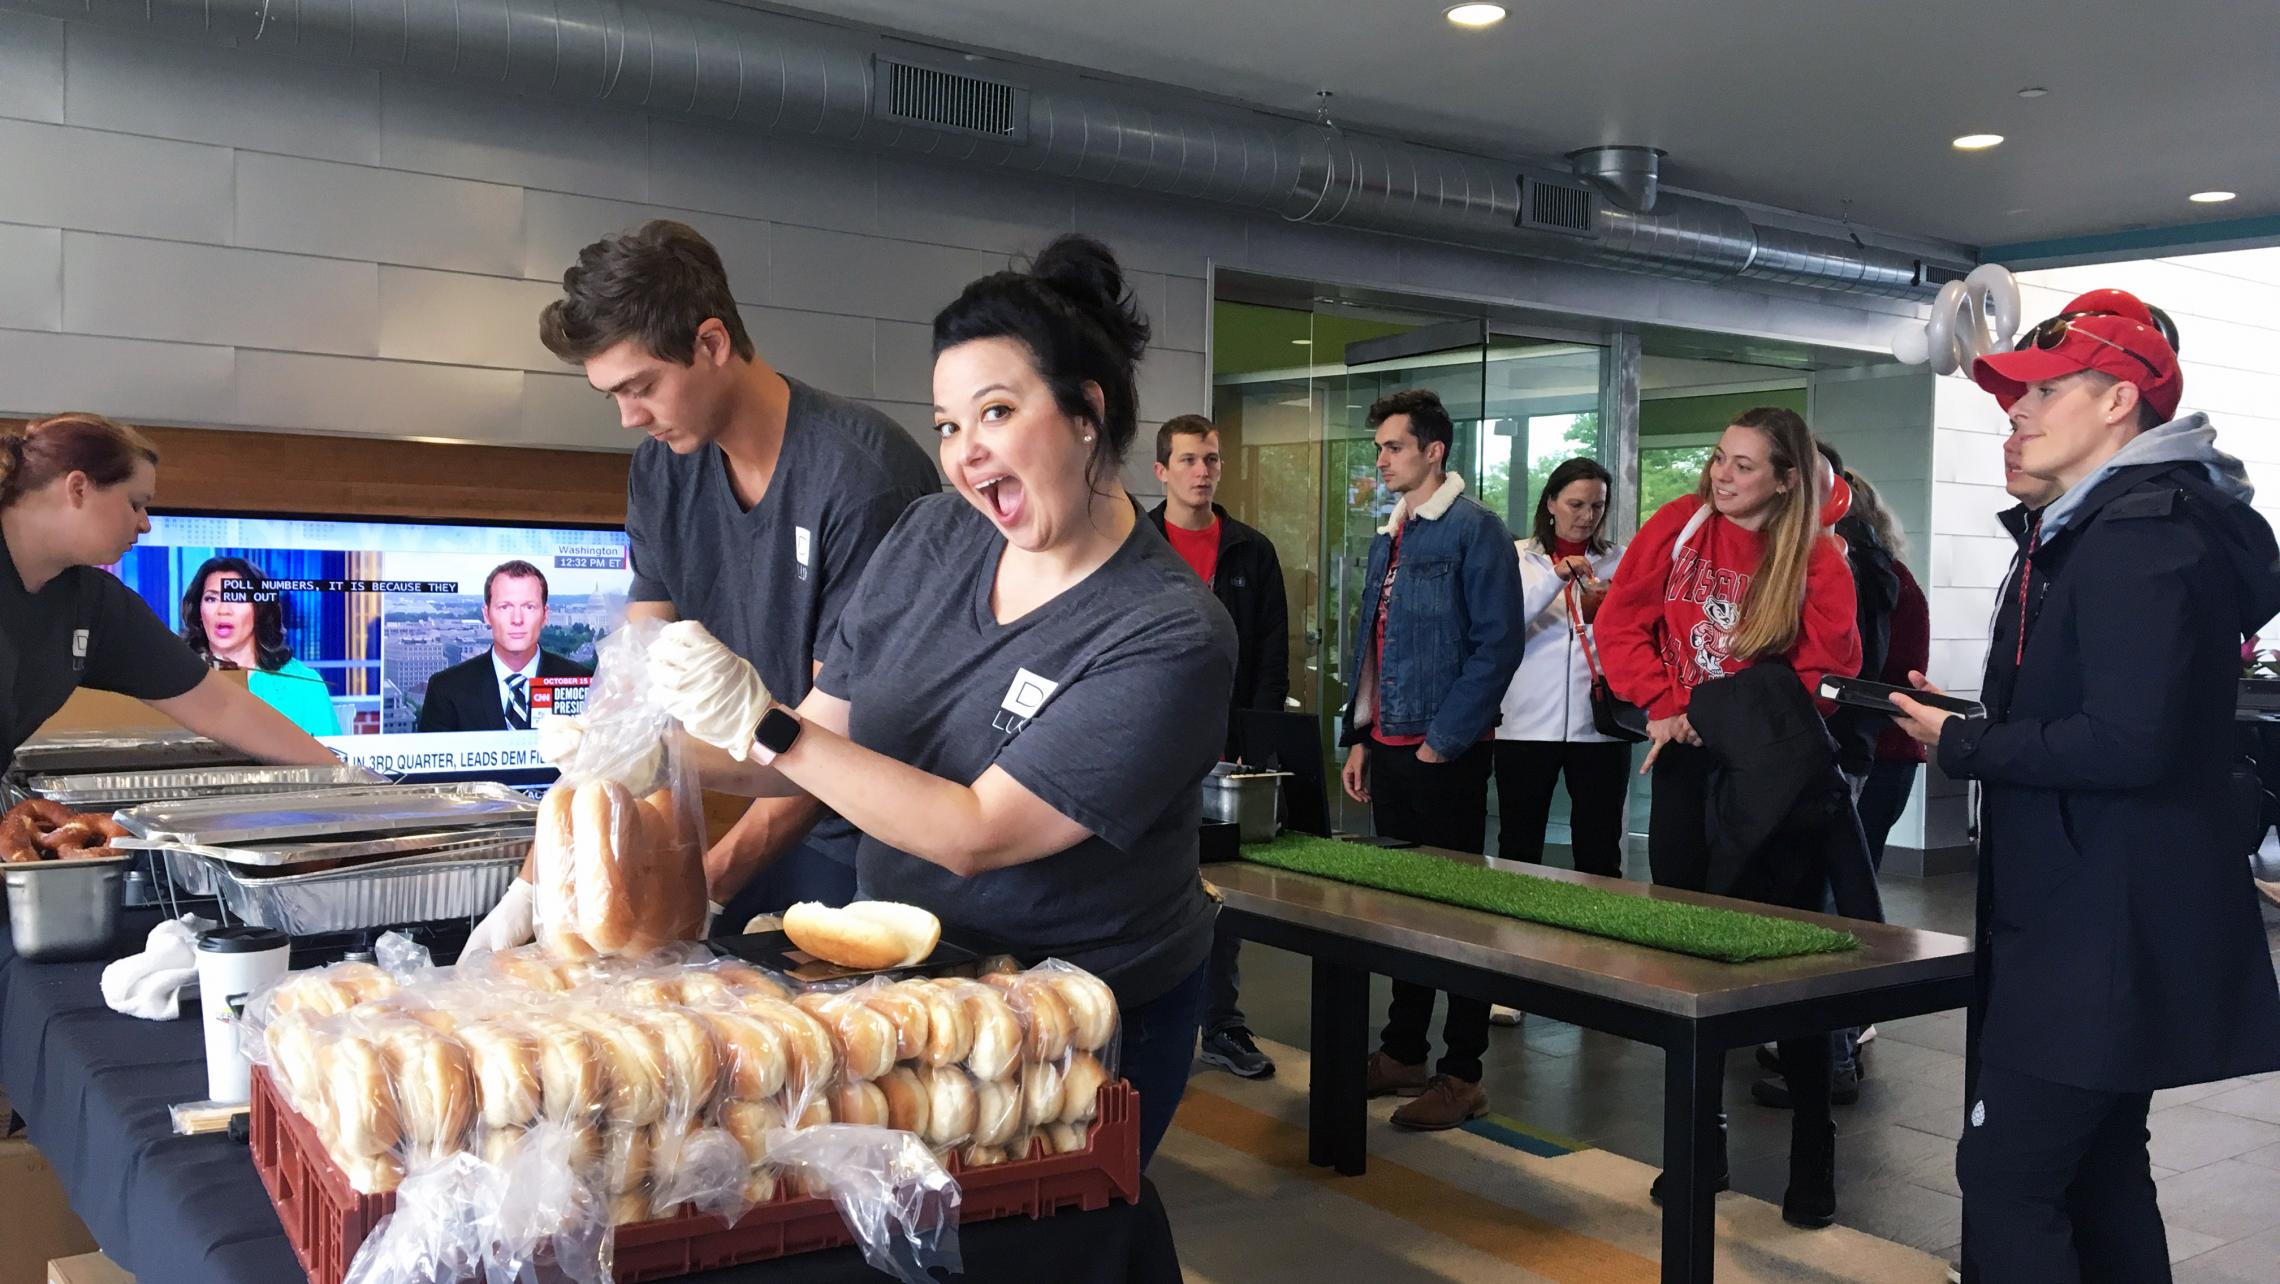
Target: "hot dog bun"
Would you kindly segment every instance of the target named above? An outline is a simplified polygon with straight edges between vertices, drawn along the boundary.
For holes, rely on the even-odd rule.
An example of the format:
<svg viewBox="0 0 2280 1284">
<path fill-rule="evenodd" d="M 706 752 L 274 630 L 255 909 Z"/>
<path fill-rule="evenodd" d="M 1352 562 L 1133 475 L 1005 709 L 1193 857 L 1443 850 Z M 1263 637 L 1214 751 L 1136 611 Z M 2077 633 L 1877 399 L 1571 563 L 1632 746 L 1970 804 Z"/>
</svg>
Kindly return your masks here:
<svg viewBox="0 0 2280 1284">
<path fill-rule="evenodd" d="M 940 922 L 933 914 L 917 907 L 894 902 L 856 902 L 838 910 L 817 902 L 801 902 L 790 907 L 784 914 L 783 928 L 794 944 L 807 953 L 843 967 L 872 971 L 916 965 L 932 954 L 940 938 Z"/>
</svg>

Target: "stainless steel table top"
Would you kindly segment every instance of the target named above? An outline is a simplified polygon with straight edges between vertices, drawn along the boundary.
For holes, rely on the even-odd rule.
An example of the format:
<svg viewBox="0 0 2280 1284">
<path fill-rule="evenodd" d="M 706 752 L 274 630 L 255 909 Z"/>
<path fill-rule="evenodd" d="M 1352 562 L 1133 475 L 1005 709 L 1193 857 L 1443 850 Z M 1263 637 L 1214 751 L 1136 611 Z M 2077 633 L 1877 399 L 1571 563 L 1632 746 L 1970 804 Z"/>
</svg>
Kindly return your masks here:
<svg viewBox="0 0 2280 1284">
<path fill-rule="evenodd" d="M 1439 857 L 1591 886 L 1623 895 L 1701 905 L 1792 919 L 1852 933 L 1863 945 L 1855 951 L 1737 964 L 1709 960 L 1245 862 L 1209 864 L 1203 875 L 1223 893 L 1227 907 L 1290 924 L 1691 1018 L 1708 1017 L 1913 982 L 1967 977 L 1973 972 L 1972 943 L 1959 936 L 1816 914 L 1563 870 L 1427 849 L 1416 849 Z"/>
</svg>

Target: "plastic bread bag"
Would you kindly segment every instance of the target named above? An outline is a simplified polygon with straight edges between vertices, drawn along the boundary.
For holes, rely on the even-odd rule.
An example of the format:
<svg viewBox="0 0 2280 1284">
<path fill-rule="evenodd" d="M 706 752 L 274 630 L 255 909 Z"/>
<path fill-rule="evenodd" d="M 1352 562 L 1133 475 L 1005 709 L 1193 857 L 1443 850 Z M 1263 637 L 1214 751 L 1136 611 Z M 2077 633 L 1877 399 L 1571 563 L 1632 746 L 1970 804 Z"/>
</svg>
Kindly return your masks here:
<svg viewBox="0 0 2280 1284">
<path fill-rule="evenodd" d="M 1000 988 L 976 981 L 957 979 L 937 979 L 924 983 L 957 1002 L 972 1038 L 961 1064 L 979 1081 L 1011 1081 L 1016 1075 L 1027 1036 L 1020 1019 Z"/>
<path fill-rule="evenodd" d="M 569 733 L 542 727 L 541 736 L 562 774 L 542 804 L 533 849 L 533 920 L 538 941 L 551 955 L 574 958 L 595 954 L 634 956 L 704 935 L 707 900 L 702 873 L 703 823 L 697 774 L 679 724 L 650 698 L 646 657 L 661 625 L 637 620 L 612 633 L 597 648 L 598 664 L 585 710 Z"/>
<path fill-rule="evenodd" d="M 859 1125 L 830 1124 L 795 1130 L 778 1130 L 768 1140 L 768 1160 L 808 1189 L 827 1192 L 873 1268 L 910 1284 L 931 1284 L 935 1269 L 957 1276 L 964 1270 L 957 1237 L 961 1189 L 926 1146 L 908 1133 Z"/>
<path fill-rule="evenodd" d="M 775 1186 L 753 1181 L 761 1162 L 747 1152 L 743 1138 L 723 1127 L 687 1126 L 660 1125 L 652 1134 L 651 1216 L 660 1218 L 673 1215 L 683 1206 L 733 1223 L 753 1204 L 774 1196 Z"/>
<path fill-rule="evenodd" d="M 793 1005 L 822 1024 L 830 1033 L 841 1079 L 848 1081 L 871 1081 L 883 1076 L 895 1066 L 900 1038 L 896 1025 L 885 1013 L 847 992 L 833 993 L 813 989 L 794 998 Z"/>
<path fill-rule="evenodd" d="M 489 1159 L 469 1151 L 453 1155 L 406 1177 L 397 1191 L 394 1211 L 382 1219 L 360 1248 L 345 1278 L 346 1284 L 443 1284 L 460 1281 L 512 1284 L 533 1279 L 560 1280 L 578 1284 L 609 1284 L 615 1262 L 605 1204 L 571 1161 L 577 1140 L 569 1130 L 544 1124 L 515 1136 Z"/>
<path fill-rule="evenodd" d="M 388 1024 L 344 1016 L 325 1019 L 315 1031 L 309 1066 L 316 1079 L 311 1090 L 318 1103 L 307 1113 L 331 1157 L 359 1194 L 375 1194 L 393 1190 L 402 1178 L 406 1134 L 387 1042 Z"/>
<path fill-rule="evenodd" d="M 1025 984 L 1037 980 L 1047 981 L 1071 1018 L 1071 1051 L 1089 1054 L 1103 1067 L 1105 1080 L 1116 1078 L 1120 1063 L 1120 1019 L 1117 1001 L 1109 986 L 1091 973 L 1060 960 L 1050 959 L 1022 974 Z"/>
</svg>

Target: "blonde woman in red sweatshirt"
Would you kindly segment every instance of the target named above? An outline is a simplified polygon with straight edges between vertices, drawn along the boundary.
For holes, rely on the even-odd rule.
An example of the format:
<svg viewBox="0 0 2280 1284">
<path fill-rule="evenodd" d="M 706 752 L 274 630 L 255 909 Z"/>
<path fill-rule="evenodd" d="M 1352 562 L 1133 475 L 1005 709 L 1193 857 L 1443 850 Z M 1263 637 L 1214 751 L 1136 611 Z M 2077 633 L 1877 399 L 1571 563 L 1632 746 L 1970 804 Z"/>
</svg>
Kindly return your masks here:
<svg viewBox="0 0 2280 1284">
<path fill-rule="evenodd" d="M 1786 408 L 1748 410 L 1724 431 L 1695 494 L 1675 500 L 1648 519 L 1626 552 L 1594 627 L 1611 691 L 1648 711 L 1650 747 L 1641 770 L 1654 772 L 1648 851 L 1653 878 L 1659 885 L 1706 891 L 1710 866 L 1708 798 L 1716 746 L 1706 749 L 1687 716 L 1694 689 L 1763 662 L 1784 662 L 1812 694 L 1824 676 L 1858 674 L 1861 663 L 1853 581 L 1842 542 L 1822 526 L 1819 456 L 1804 419 Z M 1780 1043 L 1782 1067 L 1794 1100 L 1789 1181 L 1782 1205 L 1783 1219 L 1805 1228 L 1829 1226 L 1836 1212 L 1829 1041 L 1812 1037 Z M 1770 865 L 1756 865 L 1744 887 L 1719 890 L 1799 908 L 1821 910 L 1828 894 L 1826 879 L 1775 874 Z M 1727 1189 L 1722 1115 L 1712 1189 Z"/>
<path fill-rule="evenodd" d="M 1702 890 L 1707 868 L 1704 789 L 1709 765 L 1686 715 L 1693 688 L 1774 656 L 1790 664 L 1809 693 L 1829 674 L 1857 675 L 1861 660 L 1853 586 L 1843 544 L 1821 526 L 1814 440 L 1802 417 L 1784 407 L 1749 409 L 1727 428 L 1704 471 L 1698 492 L 1667 503 L 1644 524 L 1623 558 L 1593 629 L 1611 690 L 1647 711 L 1650 748 L 1640 771 L 1654 773 L 1649 849 L 1654 883 Z"/>
</svg>

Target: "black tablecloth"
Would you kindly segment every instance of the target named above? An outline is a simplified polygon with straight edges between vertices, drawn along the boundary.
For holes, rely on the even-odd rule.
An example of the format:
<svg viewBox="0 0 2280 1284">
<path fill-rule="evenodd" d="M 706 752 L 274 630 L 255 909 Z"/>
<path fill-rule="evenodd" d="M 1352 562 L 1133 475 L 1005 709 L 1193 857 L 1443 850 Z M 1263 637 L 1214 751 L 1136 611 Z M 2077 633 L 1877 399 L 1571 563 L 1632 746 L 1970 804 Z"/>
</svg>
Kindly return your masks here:
<svg viewBox="0 0 2280 1284">
<path fill-rule="evenodd" d="M 112 1260 L 150 1284 L 269 1284 L 303 1277 L 244 1145 L 220 1134 L 179 1138 L 170 1131 L 168 1106 L 204 1097 L 204 1064 L 198 1021 L 146 1022 L 110 1012 L 97 991 L 102 963 L 33 963 L 18 959 L 0 927 L 0 1083 L 58 1176 L 74 1208 Z M 960 1231 L 967 1279 L 1061 1284 L 1071 1281 L 1178 1283 L 1180 1276 L 1168 1222 L 1154 1188 L 1144 1181 L 1142 1203 L 1039 1219 L 975 1223 Z M 692 1283 L 869 1284 L 889 1278 L 871 1270 L 852 1248 L 687 1277 Z M 123 939 L 139 942 L 157 918 L 132 914 Z"/>
</svg>

